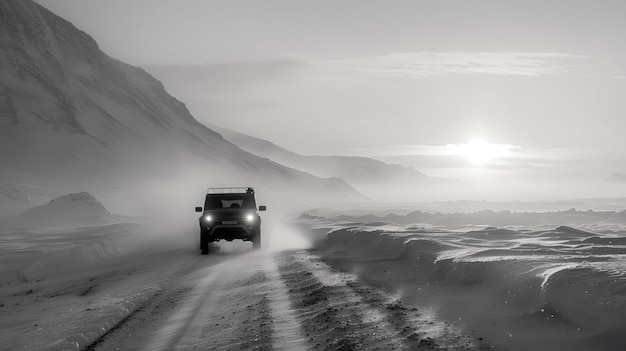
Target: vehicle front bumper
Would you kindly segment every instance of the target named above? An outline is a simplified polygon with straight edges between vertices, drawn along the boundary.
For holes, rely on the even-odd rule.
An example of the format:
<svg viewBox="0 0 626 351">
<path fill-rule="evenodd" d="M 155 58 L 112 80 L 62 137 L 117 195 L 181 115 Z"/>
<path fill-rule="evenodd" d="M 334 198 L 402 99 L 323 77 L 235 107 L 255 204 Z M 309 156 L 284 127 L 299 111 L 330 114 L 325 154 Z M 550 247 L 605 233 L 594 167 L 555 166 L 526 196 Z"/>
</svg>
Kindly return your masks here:
<svg viewBox="0 0 626 351">
<path fill-rule="evenodd" d="M 200 226 L 201 228 L 201 233 L 206 236 L 209 241 L 228 240 L 238 239 L 247 240 L 251 240 L 258 231 L 258 226 L 254 223 L 241 223 L 244 221 L 219 221 L 210 224 L 201 222 Z"/>
</svg>

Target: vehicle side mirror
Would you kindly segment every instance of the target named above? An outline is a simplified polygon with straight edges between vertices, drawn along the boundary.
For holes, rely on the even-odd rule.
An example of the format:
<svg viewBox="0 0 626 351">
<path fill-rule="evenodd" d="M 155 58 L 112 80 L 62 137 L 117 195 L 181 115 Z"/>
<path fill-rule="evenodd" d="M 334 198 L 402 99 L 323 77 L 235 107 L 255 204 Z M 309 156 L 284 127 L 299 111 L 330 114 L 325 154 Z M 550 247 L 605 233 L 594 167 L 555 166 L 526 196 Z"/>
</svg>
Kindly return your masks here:
<svg viewBox="0 0 626 351">
<path fill-rule="evenodd" d="M 259 211 L 266 211 L 267 207 L 266 209 L 266 206 L 259 206 Z"/>
<path fill-rule="evenodd" d="M 195 207 L 195 212 L 202 212 L 202 207 Z"/>
</svg>

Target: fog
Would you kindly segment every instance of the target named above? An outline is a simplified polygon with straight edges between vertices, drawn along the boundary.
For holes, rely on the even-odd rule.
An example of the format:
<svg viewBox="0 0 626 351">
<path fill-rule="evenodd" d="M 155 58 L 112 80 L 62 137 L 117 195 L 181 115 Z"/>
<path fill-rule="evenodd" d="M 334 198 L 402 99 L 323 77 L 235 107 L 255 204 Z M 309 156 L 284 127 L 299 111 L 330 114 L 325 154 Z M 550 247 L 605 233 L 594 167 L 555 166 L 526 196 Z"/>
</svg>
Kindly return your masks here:
<svg viewBox="0 0 626 351">
<path fill-rule="evenodd" d="M 257 58 L 245 50 L 198 63 L 165 59 L 154 52 L 155 61 L 139 62 L 146 70 L 123 63 L 124 51 L 148 46 L 128 45 L 125 37 L 114 36 L 122 51 L 117 50 L 104 30 L 114 30 L 104 15 L 85 22 L 93 13 L 71 1 L 44 3 L 58 11 L 59 17 L 30 1 L 3 3 L 1 41 L 0 87 L 7 93 L 0 106 L 0 220 L 30 231 L 112 225 L 106 232 L 122 223 L 141 223 L 142 229 L 132 231 L 137 248 L 197 247 L 198 217 L 193 208 L 202 204 L 208 187 L 254 186 L 258 205 L 268 206 L 263 218 L 265 247 L 273 250 L 311 247 L 316 238 L 292 225 L 293 218 L 306 211 L 313 213 L 329 210 L 443 210 L 464 204 L 472 209 L 512 209 L 522 201 L 542 207 L 546 201 L 566 209 L 580 199 L 605 198 L 604 202 L 582 201 L 587 206 L 610 207 L 611 199 L 626 197 L 623 128 L 622 76 L 614 64 L 598 64 L 611 55 L 598 49 L 598 57 L 575 50 L 548 51 L 522 46 L 512 49 L 490 44 L 487 51 L 414 46 L 406 37 L 388 48 L 357 38 L 363 50 L 353 50 L 347 45 L 341 55 L 318 40 L 312 55 L 268 51 Z M 84 192 L 90 195 L 84 209 L 56 212 L 44 206 L 49 218 L 35 218 L 30 210 L 64 196 Z M 248 243 L 220 243 L 224 252 L 244 252 Z M 343 18 L 363 29 L 371 18 Z M 100 202 L 108 212 L 90 213 L 94 201 Z M 101 37 L 105 47 L 121 56 L 112 58 L 97 45 Z M 275 48 L 288 47 L 292 38 L 284 36 Z M 101 5 L 103 14 L 124 4 Z M 323 3 L 317 16 L 334 8 Z M 65 215 L 85 212 L 84 219 Z"/>
<path fill-rule="evenodd" d="M 231 49 L 239 56 L 192 64 L 183 60 L 173 64 L 154 51 L 155 62 L 139 62 L 146 70 L 120 62 L 133 49 L 148 50 L 142 45 L 128 45 L 125 37 L 115 36 L 119 51 L 108 32 L 134 26 L 128 20 L 141 6 L 120 3 L 98 4 L 101 14 L 122 11 L 120 27 L 112 28 L 104 15 L 87 21 L 94 14 L 84 5 L 69 0 L 60 2 L 40 1 L 62 17 L 40 15 L 46 11 L 30 1 L 7 7 L 3 40 L 12 44 L 3 52 L 2 87 L 8 92 L 0 133 L 0 185 L 9 189 L 0 199 L 3 216 L 15 215 L 28 208 L 72 192 L 90 192 L 117 214 L 187 219 L 206 188 L 221 186 L 254 186 L 261 202 L 282 214 L 328 205 L 467 200 L 556 200 L 626 196 L 624 155 L 622 83 L 618 52 L 609 52 L 584 43 L 553 52 L 525 46 L 527 31 L 524 22 L 503 23 L 516 40 L 507 45 L 491 43 L 483 50 L 461 50 L 453 45 L 437 49 L 433 38 L 417 46 L 406 33 L 423 35 L 400 9 L 425 6 L 403 2 L 391 11 L 408 26 L 405 34 L 385 15 L 382 29 L 399 40 L 389 47 L 356 35 L 355 28 L 371 30 L 369 17 L 332 17 L 331 25 L 358 43 L 363 51 L 347 45 L 341 55 L 321 40 L 314 40 L 316 55 L 283 54 L 294 38 L 287 36 L 260 57 L 250 56 L 244 39 Z M 175 7 L 179 16 L 196 7 L 207 12 L 214 4 L 192 3 L 178 9 L 174 4 L 155 6 L 138 33 L 154 24 L 152 15 Z M 235 22 L 248 29 L 244 10 L 222 3 L 226 12 L 240 13 L 231 22 L 216 21 L 232 34 Z M 325 13 L 334 13 L 331 3 L 322 2 L 316 14 L 283 9 L 305 23 Z M 588 9 L 595 20 L 621 27 L 610 10 L 614 3 L 605 10 Z M 542 17 L 539 23 L 549 32 L 574 45 L 576 41 L 558 31 Z M 460 45 L 468 41 L 449 32 L 449 25 L 439 35 Z M 31 27 L 19 25 L 26 21 L 41 23 L 45 41 Z M 592 25 L 595 42 L 606 45 L 604 31 Z M 370 10 L 382 5 L 369 3 L 354 15 L 381 14 Z M 451 22 L 450 13 L 435 5 L 433 14 Z M 307 30 L 283 18 L 275 20 L 278 27 L 294 24 L 296 32 Z M 272 11 L 263 9 L 264 19 L 254 18 L 266 25 Z M 469 11 L 486 20 L 495 14 Z M 537 14 L 524 10 L 519 13 L 533 19 Z M 97 44 L 103 39 L 109 51 L 102 51 Z M 86 60 L 84 52 L 92 52 L 95 60 Z M 357 27 L 341 28 L 342 20 Z M 579 27 L 566 24 L 571 31 L 580 32 Z M 199 26 L 198 13 L 189 14 Z M 436 28 L 442 24 L 425 17 Z M 67 32 L 54 31 L 61 24 Z"/>
<path fill-rule="evenodd" d="M 497 1 L 371 1 L 289 0 L 163 1 L 0 0 L 0 311 L 0 340 L 6 349 L 136 349 L 150 344 L 158 348 L 377 349 L 624 349 L 626 292 L 626 138 L 625 67 L 623 0 Z M 246 200 L 225 200 L 219 209 L 197 213 L 210 188 L 253 187 L 259 220 Z M 245 210 L 245 220 L 221 215 L 236 203 Z"/>
</svg>

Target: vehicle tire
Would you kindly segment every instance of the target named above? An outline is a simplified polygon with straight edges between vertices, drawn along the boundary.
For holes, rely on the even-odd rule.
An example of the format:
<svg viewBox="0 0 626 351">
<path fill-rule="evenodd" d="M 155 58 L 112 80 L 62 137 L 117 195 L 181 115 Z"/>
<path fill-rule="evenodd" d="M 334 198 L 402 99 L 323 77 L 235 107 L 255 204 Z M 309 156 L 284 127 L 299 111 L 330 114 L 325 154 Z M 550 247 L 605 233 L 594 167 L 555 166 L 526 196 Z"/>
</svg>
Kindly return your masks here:
<svg viewBox="0 0 626 351">
<path fill-rule="evenodd" d="M 209 244 L 207 236 L 207 234 L 203 232 L 201 232 L 200 237 L 200 246 L 202 255 L 208 255 L 209 251 Z"/>
<path fill-rule="evenodd" d="M 261 235 L 259 231 L 256 235 L 254 235 L 251 241 L 252 241 L 253 249 L 255 249 L 256 250 L 261 248 Z"/>
</svg>

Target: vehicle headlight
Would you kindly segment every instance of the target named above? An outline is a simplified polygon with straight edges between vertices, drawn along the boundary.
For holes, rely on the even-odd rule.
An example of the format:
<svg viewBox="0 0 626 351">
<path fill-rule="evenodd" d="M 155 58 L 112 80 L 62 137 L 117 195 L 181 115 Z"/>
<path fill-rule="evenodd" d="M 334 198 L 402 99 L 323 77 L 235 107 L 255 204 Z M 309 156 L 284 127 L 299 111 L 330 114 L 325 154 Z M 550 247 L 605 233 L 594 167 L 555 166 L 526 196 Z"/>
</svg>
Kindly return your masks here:
<svg viewBox="0 0 626 351">
<path fill-rule="evenodd" d="M 204 221 L 208 223 L 212 222 L 212 216 L 208 215 L 204 217 Z"/>
<path fill-rule="evenodd" d="M 249 222 L 253 222 L 254 220 L 254 216 L 252 214 L 248 214 L 247 216 L 246 214 L 246 220 Z"/>
</svg>

